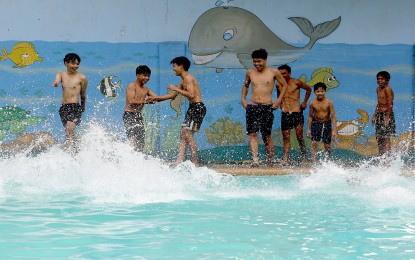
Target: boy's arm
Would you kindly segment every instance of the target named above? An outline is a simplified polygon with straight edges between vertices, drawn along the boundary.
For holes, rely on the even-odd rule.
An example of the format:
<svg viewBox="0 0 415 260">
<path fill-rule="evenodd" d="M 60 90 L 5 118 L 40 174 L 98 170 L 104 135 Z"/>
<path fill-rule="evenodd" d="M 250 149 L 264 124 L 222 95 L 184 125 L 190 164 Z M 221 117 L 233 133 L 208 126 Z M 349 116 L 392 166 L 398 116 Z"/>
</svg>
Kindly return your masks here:
<svg viewBox="0 0 415 260">
<path fill-rule="evenodd" d="M 311 129 L 310 129 L 313 116 L 314 112 L 313 104 L 311 101 L 309 108 L 309 114 L 307 124 L 307 128 L 306 133 L 307 137 L 311 138 Z"/>
<path fill-rule="evenodd" d="M 278 69 L 275 69 L 275 73 L 274 76 L 277 80 L 280 85 L 281 85 L 280 92 L 280 93 L 277 99 L 274 103 L 272 107 L 275 109 L 279 107 L 283 99 L 288 88 L 288 86 L 285 80 Z"/>
<path fill-rule="evenodd" d="M 330 102 L 330 113 L 331 113 L 330 115 L 333 126 L 332 129 L 332 134 L 333 138 L 336 138 L 337 136 L 337 122 L 336 115 L 333 102 L 331 100 Z"/>
<path fill-rule="evenodd" d="M 246 108 L 248 103 L 246 101 L 247 93 L 248 95 L 249 86 L 251 82 L 250 77 L 248 71 L 246 73 L 246 77 L 243 85 L 242 88 L 241 98 L 241 102 L 243 107 Z"/>
<path fill-rule="evenodd" d="M 177 86 L 173 85 L 174 84 L 169 84 L 168 88 L 171 90 L 175 91 L 180 94 L 181 94 L 189 99 L 193 99 L 195 96 L 195 90 L 194 81 L 195 79 L 191 77 L 186 77 L 182 82 L 182 83 Z M 184 84 L 185 88 L 183 86 Z"/>
<path fill-rule="evenodd" d="M 148 102 L 158 102 L 170 99 L 174 99 L 179 93 L 177 91 L 169 90 L 167 94 L 159 96 L 152 97 L 148 98 Z"/>
<path fill-rule="evenodd" d="M 149 104 L 153 104 L 155 102 L 154 98 L 160 97 L 157 95 L 152 91 L 150 91 L 152 90 L 148 88 L 147 99 L 146 97 L 145 103 Z"/>
<path fill-rule="evenodd" d="M 62 77 L 60 72 L 56 74 L 55 79 L 55 80 L 52 84 L 53 87 L 56 87 L 61 83 Z"/>
<path fill-rule="evenodd" d="M 299 80 L 298 81 L 299 85 L 302 89 L 306 90 L 306 93 L 303 101 L 300 107 L 301 107 L 302 110 L 305 110 L 306 109 L 308 100 L 311 94 L 311 87 L 304 83 Z"/>
<path fill-rule="evenodd" d="M 379 100 L 378 101 L 378 102 L 375 108 L 375 112 L 374 112 L 371 122 L 373 126 L 375 123 L 378 110 Z M 379 95 L 378 93 L 376 94 Z M 376 91 L 378 92 L 378 90 Z"/>
<path fill-rule="evenodd" d="M 385 94 L 387 102 L 387 106 L 386 115 L 384 121 L 384 125 L 387 126 L 389 125 L 390 117 L 392 112 L 393 106 L 393 93 L 391 88 L 389 87 L 385 89 Z"/>
<path fill-rule="evenodd" d="M 81 79 L 81 90 L 80 94 L 81 98 L 81 107 L 83 113 L 85 111 L 86 101 L 86 91 L 88 83 L 88 79 L 86 76 Z"/>
</svg>

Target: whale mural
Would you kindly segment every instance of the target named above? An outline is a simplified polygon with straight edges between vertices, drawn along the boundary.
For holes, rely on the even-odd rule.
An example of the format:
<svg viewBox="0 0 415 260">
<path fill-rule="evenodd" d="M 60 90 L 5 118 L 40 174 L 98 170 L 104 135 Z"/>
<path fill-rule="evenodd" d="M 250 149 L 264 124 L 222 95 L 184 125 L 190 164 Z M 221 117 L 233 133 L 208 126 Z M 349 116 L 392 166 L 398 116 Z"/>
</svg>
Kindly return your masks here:
<svg viewBox="0 0 415 260">
<path fill-rule="evenodd" d="M 300 17 L 295 17 L 287 18 L 295 23 L 304 34 L 311 39 L 304 47 L 297 47 L 286 43 L 273 33 L 256 15 L 242 8 L 225 6 L 212 8 L 201 15 L 194 24 L 189 37 L 189 50 L 196 65 L 202 65 L 213 68 L 219 73 L 224 69 L 229 69 L 252 68 L 252 63 L 251 54 L 254 49 L 264 48 L 269 52 L 268 61 L 268 65 L 275 66 L 292 62 L 302 57 L 318 40 L 327 36 L 333 32 L 340 24 L 341 18 L 342 17 L 313 26 L 308 19 Z"/>
</svg>

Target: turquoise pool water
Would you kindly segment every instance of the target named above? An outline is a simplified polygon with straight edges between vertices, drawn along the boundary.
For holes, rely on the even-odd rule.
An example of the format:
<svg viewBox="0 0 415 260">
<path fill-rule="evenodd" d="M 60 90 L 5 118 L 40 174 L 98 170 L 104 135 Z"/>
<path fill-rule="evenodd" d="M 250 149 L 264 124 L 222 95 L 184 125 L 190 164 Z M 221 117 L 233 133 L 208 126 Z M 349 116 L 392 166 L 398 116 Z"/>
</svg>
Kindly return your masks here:
<svg viewBox="0 0 415 260">
<path fill-rule="evenodd" d="M 128 145 L 111 139 L 104 129 L 93 126 L 83 134 L 82 143 L 83 148 L 75 157 L 55 147 L 34 157 L 22 155 L 0 159 L 0 259 L 326 259 L 409 259 L 415 256 L 415 178 L 402 176 L 404 164 L 399 156 L 387 166 L 378 167 L 376 163 L 368 162 L 352 170 L 344 168 L 335 163 L 326 163 L 309 175 L 250 177 L 236 177 L 221 175 L 207 168 L 195 168 L 189 163 L 185 163 L 174 169 L 169 169 L 157 160 L 133 153 Z M 415 174 L 413 170 L 405 173 Z"/>
</svg>

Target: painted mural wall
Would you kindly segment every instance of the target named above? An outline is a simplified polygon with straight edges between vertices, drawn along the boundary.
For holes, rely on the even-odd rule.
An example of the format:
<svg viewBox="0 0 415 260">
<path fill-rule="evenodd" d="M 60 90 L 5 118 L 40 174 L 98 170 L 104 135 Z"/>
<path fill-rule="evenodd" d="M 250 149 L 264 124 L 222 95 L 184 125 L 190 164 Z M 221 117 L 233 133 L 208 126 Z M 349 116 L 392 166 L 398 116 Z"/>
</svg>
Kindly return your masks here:
<svg viewBox="0 0 415 260">
<path fill-rule="evenodd" d="M 377 152 L 374 128 L 370 123 L 376 104 L 376 72 L 383 70 L 389 71 L 392 77 L 390 83 L 395 93 L 394 111 L 397 123 L 397 135 L 393 142 L 394 147 L 407 145 L 402 141 L 413 139 L 414 123 L 414 35 L 411 9 L 415 11 L 415 1 L 407 0 L 393 2 L 380 0 L 316 1 L 236 0 L 163 0 L 147 1 L 125 0 L 83 1 L 13 0 L 4 1 L 0 17 L 2 39 L 0 43 L 0 140 L 2 153 L 26 150 L 37 139 L 41 148 L 64 140 L 64 130 L 58 114 L 61 98 L 61 89 L 51 87 L 56 72 L 64 71 L 63 58 L 67 52 L 75 52 L 81 56 L 80 72 L 88 76 L 87 105 L 78 132 L 88 131 L 90 126 L 98 124 L 116 139 L 126 140 L 122 118 L 125 101 L 125 87 L 135 79 L 135 68 L 143 63 L 152 69 L 151 79 L 147 84 L 156 94 L 165 94 L 169 83 L 177 84 L 181 81 L 172 71 L 170 61 L 177 56 L 187 56 L 192 62 L 190 72 L 198 79 L 207 109 L 207 114 L 200 130 L 196 135 L 202 161 L 244 160 L 249 158 L 245 128 L 245 112 L 240 102 L 242 85 L 246 69 L 252 66 L 250 55 L 253 49 L 265 48 L 269 53 L 268 66 L 287 64 L 292 67 L 292 75 L 309 85 L 324 81 L 329 89 L 327 95 L 334 103 L 338 121 L 338 139 L 334 146 L 338 156 L 374 156 Z M 176 156 L 180 129 L 188 104 L 185 98 L 179 96 L 174 100 L 146 106 L 144 113 L 146 128 L 146 152 L 168 159 Z M 272 134 L 278 157 L 281 153 L 282 139 L 280 128 L 280 111 L 276 111 Z M 298 150 L 294 138 L 292 142 L 293 153 Z M 308 117 L 308 109 L 303 114 Z"/>
</svg>

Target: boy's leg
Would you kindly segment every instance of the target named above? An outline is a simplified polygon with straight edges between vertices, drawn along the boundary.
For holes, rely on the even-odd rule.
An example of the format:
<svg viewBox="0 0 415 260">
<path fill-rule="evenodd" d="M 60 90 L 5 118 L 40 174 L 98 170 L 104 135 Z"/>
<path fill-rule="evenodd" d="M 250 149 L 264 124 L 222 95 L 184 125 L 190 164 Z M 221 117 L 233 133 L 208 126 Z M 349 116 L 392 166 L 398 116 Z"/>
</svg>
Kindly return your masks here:
<svg viewBox="0 0 415 260">
<path fill-rule="evenodd" d="M 313 163 L 316 163 L 316 155 L 318 146 L 318 142 L 316 141 L 312 141 L 311 148 L 311 155 Z"/>
<path fill-rule="evenodd" d="M 378 147 L 378 151 L 379 155 L 383 155 L 384 154 L 386 150 L 385 149 L 385 139 L 382 137 L 377 137 L 376 140 L 377 138 Z"/>
<path fill-rule="evenodd" d="M 304 139 L 303 134 L 303 124 L 300 124 L 296 126 L 296 132 L 297 140 L 299 145 L 302 158 L 302 163 L 305 163 L 307 159 L 306 158 L 306 148 Z"/>
<path fill-rule="evenodd" d="M 182 127 L 181 129 L 180 136 L 178 153 L 178 157 L 176 161 L 170 164 L 170 165 L 174 166 L 180 164 L 184 160 L 186 149 L 186 131 L 185 127 Z"/>
<path fill-rule="evenodd" d="M 324 143 L 324 147 L 326 152 L 326 159 L 328 159 L 330 157 L 331 153 L 331 145 L 329 142 L 328 144 Z"/>
<path fill-rule="evenodd" d="M 282 131 L 283 141 L 283 147 L 284 153 L 283 160 L 284 164 L 288 164 L 289 163 L 289 159 L 290 143 L 290 133 L 291 129 L 286 130 Z"/>
<path fill-rule="evenodd" d="M 197 150 L 198 150 L 197 145 L 194 139 L 194 133 L 193 131 L 188 129 L 184 129 L 185 134 L 186 142 L 189 148 L 191 153 L 192 163 L 196 165 L 196 166 L 198 165 Z"/>
<path fill-rule="evenodd" d="M 75 129 L 76 125 L 75 123 L 71 121 L 67 121 L 65 128 L 66 140 L 66 145 L 72 145 L 75 141 Z"/>
<path fill-rule="evenodd" d="M 253 167 L 257 167 L 259 166 L 258 153 L 258 133 L 252 133 L 250 134 L 249 135 L 249 145 L 251 156 L 253 160 L 252 165 Z"/>
<path fill-rule="evenodd" d="M 273 166 L 274 154 L 274 147 L 271 135 L 267 135 L 264 137 L 263 135 L 263 139 L 265 146 L 266 152 L 268 159 L 268 167 L 272 167 Z"/>
</svg>

